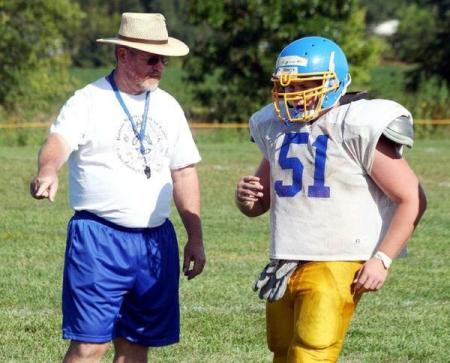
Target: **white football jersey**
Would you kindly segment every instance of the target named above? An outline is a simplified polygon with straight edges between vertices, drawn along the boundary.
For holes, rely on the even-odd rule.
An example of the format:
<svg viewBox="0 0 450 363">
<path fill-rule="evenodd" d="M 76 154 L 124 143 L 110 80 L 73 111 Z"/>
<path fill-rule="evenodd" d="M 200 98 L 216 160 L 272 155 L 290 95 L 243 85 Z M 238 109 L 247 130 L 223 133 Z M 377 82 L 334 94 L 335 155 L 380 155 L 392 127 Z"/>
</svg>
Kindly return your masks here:
<svg viewBox="0 0 450 363">
<path fill-rule="evenodd" d="M 392 101 L 384 100 L 360 100 L 333 109 L 312 123 L 283 124 L 277 116 L 271 103 L 254 114 L 250 120 L 250 129 L 253 138 L 270 164 L 271 176 L 271 247 L 270 258 L 279 259 L 312 260 L 328 261 L 333 260 L 366 260 L 370 258 L 387 230 L 396 206 L 378 187 L 370 177 L 376 145 L 385 127 L 396 118 L 403 115 L 413 119 L 407 109 Z"/>
</svg>

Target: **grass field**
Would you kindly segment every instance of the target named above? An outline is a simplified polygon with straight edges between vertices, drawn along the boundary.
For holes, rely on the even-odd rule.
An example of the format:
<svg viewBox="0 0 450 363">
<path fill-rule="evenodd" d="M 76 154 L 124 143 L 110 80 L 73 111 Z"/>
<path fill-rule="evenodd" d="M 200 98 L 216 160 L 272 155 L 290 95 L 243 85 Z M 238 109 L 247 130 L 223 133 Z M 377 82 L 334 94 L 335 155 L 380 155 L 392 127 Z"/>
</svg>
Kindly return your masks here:
<svg viewBox="0 0 450 363">
<path fill-rule="evenodd" d="M 182 316 L 182 341 L 178 345 L 150 351 L 150 362 L 174 362 L 181 363 L 270 362 L 270 355 L 265 346 L 264 317 L 264 305 L 250 289 L 251 283 L 267 260 L 268 216 L 250 220 L 239 213 L 233 203 L 234 186 L 240 175 L 252 173 L 260 157 L 255 145 L 242 141 L 210 142 L 205 138 L 198 143 L 204 160 L 199 166 L 202 188 L 204 231 L 208 262 L 203 275 L 189 282 L 182 279 L 181 286 Z M 381 292 L 366 295 L 361 302 L 351 326 L 340 362 L 450 362 L 450 266 L 448 262 L 450 234 L 450 140 L 417 140 L 414 150 L 405 154 L 420 177 L 427 192 L 429 203 L 428 211 L 410 243 L 409 257 L 394 262 L 389 280 Z M 0 147 L 0 362 L 60 362 L 67 345 L 60 337 L 60 293 L 66 222 L 71 214 L 67 204 L 66 170 L 62 172 L 59 193 L 53 206 L 46 201 L 35 201 L 28 194 L 28 183 L 35 171 L 37 147 Z M 184 243 L 184 234 L 175 212 L 173 219 L 179 232 L 180 242 Z M 112 361 L 110 351 L 105 361 Z"/>
</svg>

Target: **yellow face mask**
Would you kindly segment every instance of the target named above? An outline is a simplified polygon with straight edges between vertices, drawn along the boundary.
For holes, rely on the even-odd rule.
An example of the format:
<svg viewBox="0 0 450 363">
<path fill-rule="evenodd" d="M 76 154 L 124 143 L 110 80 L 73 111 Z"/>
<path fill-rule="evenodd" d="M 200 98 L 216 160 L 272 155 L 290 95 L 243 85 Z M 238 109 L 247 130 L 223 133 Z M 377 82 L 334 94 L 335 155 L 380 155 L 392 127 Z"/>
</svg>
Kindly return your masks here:
<svg viewBox="0 0 450 363">
<path fill-rule="evenodd" d="M 339 88 L 339 82 L 336 76 L 335 72 L 319 72 L 321 73 L 287 74 L 273 75 L 272 80 L 273 84 L 272 95 L 273 102 L 277 115 L 282 122 L 308 122 L 317 118 L 322 110 L 322 105 L 327 93 L 331 92 Z"/>
</svg>

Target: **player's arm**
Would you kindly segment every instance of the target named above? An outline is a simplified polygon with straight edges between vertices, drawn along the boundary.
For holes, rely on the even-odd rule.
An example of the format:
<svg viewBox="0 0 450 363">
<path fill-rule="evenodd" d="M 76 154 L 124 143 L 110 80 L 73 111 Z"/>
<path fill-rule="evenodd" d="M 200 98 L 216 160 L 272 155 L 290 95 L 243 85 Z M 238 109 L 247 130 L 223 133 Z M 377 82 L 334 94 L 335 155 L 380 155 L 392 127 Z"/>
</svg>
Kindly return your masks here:
<svg viewBox="0 0 450 363">
<path fill-rule="evenodd" d="M 261 162 L 254 176 L 245 176 L 240 179 L 236 187 L 235 196 L 235 201 L 237 206 L 242 213 L 250 217 L 256 217 L 266 212 L 270 207 L 270 165 L 267 159 L 264 158 Z"/>
<path fill-rule="evenodd" d="M 69 143 L 60 135 L 56 133 L 51 133 L 42 147 L 39 153 L 38 160 L 38 171 L 36 177 L 30 182 L 30 192 L 33 197 L 37 199 L 42 199 L 47 198 L 53 203 L 58 187 L 58 172 L 69 156 L 71 151 Z"/>
<path fill-rule="evenodd" d="M 396 144 L 384 137 L 381 137 L 376 148 L 372 170 L 371 177 L 379 187 L 397 206 L 387 232 L 378 247 L 378 251 L 392 260 L 398 256 L 406 244 L 423 214 L 426 208 L 426 199 L 425 194 L 415 174 L 406 161 L 401 157 Z M 377 257 L 373 257 L 365 263 L 355 279 L 355 288 L 359 291 L 375 291 L 380 289 L 388 275 L 388 270 L 381 259 Z"/>
<path fill-rule="evenodd" d="M 203 271 L 206 261 L 203 243 L 202 230 L 200 212 L 200 189 L 198 176 L 195 166 L 192 165 L 181 169 L 172 170 L 173 190 L 173 196 L 176 207 L 185 227 L 188 239 L 184 249 L 183 273 L 190 279 L 192 279 Z"/>
<path fill-rule="evenodd" d="M 389 198 L 397 204 L 397 207 L 388 230 L 378 249 L 387 255 L 392 259 L 396 258 L 405 246 L 407 241 L 410 237 L 426 209 L 426 197 L 417 177 L 408 164 L 406 160 L 402 158 L 398 151 L 397 145 L 383 137 L 378 141 L 371 177 Z"/>
</svg>

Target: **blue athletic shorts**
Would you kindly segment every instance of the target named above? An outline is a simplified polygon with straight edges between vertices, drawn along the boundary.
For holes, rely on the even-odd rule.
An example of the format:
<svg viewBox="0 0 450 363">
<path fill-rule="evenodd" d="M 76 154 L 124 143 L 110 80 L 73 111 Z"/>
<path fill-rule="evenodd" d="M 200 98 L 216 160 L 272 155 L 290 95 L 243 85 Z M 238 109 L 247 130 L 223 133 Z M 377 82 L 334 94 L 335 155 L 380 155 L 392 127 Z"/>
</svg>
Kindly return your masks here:
<svg viewBox="0 0 450 363">
<path fill-rule="evenodd" d="M 174 229 L 172 223 L 167 219 L 161 226 L 154 228 L 127 228 L 116 225 L 88 212 L 83 211 L 75 213 L 68 225 L 68 234 L 64 270 L 62 302 L 63 320 L 62 329 L 64 338 L 83 342 L 100 343 L 111 341 L 117 337 L 122 337 L 134 343 L 146 346 L 161 346 L 177 343 L 179 339 L 180 323 L 179 300 L 179 267 L 178 246 Z"/>
</svg>

